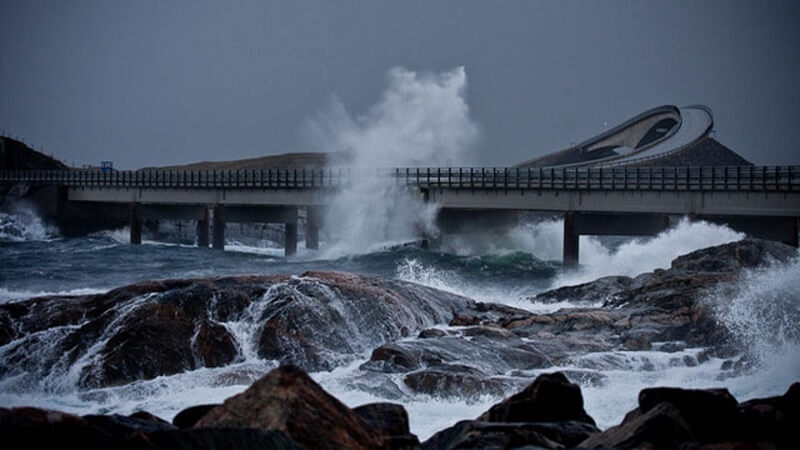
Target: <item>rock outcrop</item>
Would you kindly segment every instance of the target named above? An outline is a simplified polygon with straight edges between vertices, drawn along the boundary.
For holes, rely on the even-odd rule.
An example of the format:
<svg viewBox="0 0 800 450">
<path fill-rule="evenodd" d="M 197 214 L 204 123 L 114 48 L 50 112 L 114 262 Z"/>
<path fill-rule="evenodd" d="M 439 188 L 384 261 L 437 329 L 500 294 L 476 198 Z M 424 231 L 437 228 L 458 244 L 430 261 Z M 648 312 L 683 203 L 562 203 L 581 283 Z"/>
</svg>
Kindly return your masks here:
<svg viewBox="0 0 800 450">
<path fill-rule="evenodd" d="M 242 428 L 258 428 L 280 431 L 308 448 L 320 445 L 330 448 L 370 449 L 382 446 L 382 436 L 357 414 L 326 392 L 297 366 L 281 366 L 259 380 L 244 392 L 228 399 L 221 405 L 212 409 L 195 424 L 195 428 L 225 427 Z"/>
<path fill-rule="evenodd" d="M 437 433 L 421 444 L 409 430 L 407 413 L 401 405 L 382 403 L 364 405 L 351 409 L 326 392 L 297 366 L 282 366 L 265 375 L 245 391 L 218 405 L 203 405 L 186 416 L 202 416 L 191 428 L 178 428 L 143 411 L 132 415 L 90 415 L 81 417 L 61 412 L 30 408 L 0 409 L 0 433 L 6 442 L 24 444 L 25 448 L 38 448 L 203 449 L 309 448 L 399 449 L 568 448 L 600 449 L 678 448 L 793 448 L 796 442 L 796 425 L 800 419 L 800 382 L 793 384 L 784 395 L 739 403 L 724 389 L 693 390 L 670 388 L 651 388 L 640 391 L 638 407 L 627 414 L 620 424 L 601 432 L 584 410 L 581 390 L 561 373 L 541 375 L 523 390 L 495 405 L 474 420 L 465 420 Z"/>
<path fill-rule="evenodd" d="M 21 376 L 29 382 L 78 370 L 77 384 L 83 387 L 112 386 L 203 367 L 218 367 L 242 360 L 247 349 L 264 359 L 296 364 L 310 371 L 331 369 L 352 360 L 365 351 L 451 319 L 455 312 L 469 307 L 473 302 L 465 298 L 405 282 L 334 272 L 310 272 L 299 277 L 277 276 L 245 276 L 189 280 L 169 280 L 141 283 L 113 290 L 105 294 L 84 296 L 39 298 L 0 306 L 0 345 L 4 345 L 0 365 L 0 377 Z M 235 328 L 247 328 L 249 334 L 234 333 Z"/>
<path fill-rule="evenodd" d="M 675 357 L 675 365 L 693 366 L 705 361 L 712 355 L 726 358 L 736 355 L 740 350 L 724 323 L 717 319 L 711 294 L 721 287 L 735 288 L 741 270 L 777 263 L 785 263 L 797 256 L 797 250 L 782 243 L 752 239 L 745 240 L 699 250 L 675 259 L 669 269 L 645 273 L 634 278 L 617 276 L 601 278 L 593 282 L 551 290 L 530 298 L 532 302 L 547 303 L 567 301 L 587 306 L 562 309 L 548 314 L 538 314 L 504 305 L 476 303 L 456 313 L 448 324 L 458 329 L 443 330 L 425 329 L 419 339 L 388 343 L 374 350 L 369 361 L 361 366 L 362 370 L 380 373 L 404 373 L 404 384 L 413 391 L 443 397 L 475 398 L 483 394 L 519 387 L 519 380 L 509 379 L 506 374 L 563 365 L 578 366 L 586 371 L 567 373 L 570 379 L 602 384 L 602 376 L 592 371 L 625 368 L 630 361 L 607 354 L 601 358 L 591 358 L 592 354 L 600 352 L 649 350 L 680 351 L 687 347 L 706 349 Z M 642 359 L 642 368 L 647 370 L 647 359 Z"/>
</svg>

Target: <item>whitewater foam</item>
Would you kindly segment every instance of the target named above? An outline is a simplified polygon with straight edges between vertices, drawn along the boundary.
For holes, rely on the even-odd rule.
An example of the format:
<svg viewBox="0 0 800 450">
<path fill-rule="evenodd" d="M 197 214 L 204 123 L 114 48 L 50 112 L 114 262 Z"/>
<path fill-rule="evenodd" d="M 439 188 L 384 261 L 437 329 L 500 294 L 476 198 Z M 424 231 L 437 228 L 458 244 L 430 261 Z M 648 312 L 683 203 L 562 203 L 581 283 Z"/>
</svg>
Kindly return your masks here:
<svg viewBox="0 0 800 450">
<path fill-rule="evenodd" d="M 0 304 L 10 303 L 36 297 L 47 297 L 72 296 L 102 294 L 110 290 L 111 288 L 106 289 L 90 288 L 83 288 L 60 291 L 40 291 L 18 290 L 9 289 L 5 287 L 0 287 Z"/>
<path fill-rule="evenodd" d="M 48 225 L 31 209 L 22 206 L 18 206 L 10 213 L 0 212 L 0 242 L 5 241 L 15 242 L 34 241 L 47 241 L 57 237 L 57 230 L 53 227 Z"/>
<path fill-rule="evenodd" d="M 398 67 L 388 71 L 388 86 L 378 102 L 362 115 L 353 118 L 338 99 L 334 99 L 329 107 L 307 123 L 306 130 L 312 145 L 325 151 L 342 151 L 350 155 L 349 165 L 355 169 L 349 182 L 336 196 L 326 210 L 323 233 L 333 245 L 324 252 L 326 259 L 365 253 L 377 242 L 415 240 L 421 232 L 435 236 L 435 206 L 425 204 L 419 196 L 400 185 L 390 182 L 377 168 L 419 166 L 448 166 L 465 163 L 478 134 L 478 129 L 469 116 L 469 109 L 465 100 L 466 74 L 463 67 L 440 73 L 419 73 Z"/>
</svg>

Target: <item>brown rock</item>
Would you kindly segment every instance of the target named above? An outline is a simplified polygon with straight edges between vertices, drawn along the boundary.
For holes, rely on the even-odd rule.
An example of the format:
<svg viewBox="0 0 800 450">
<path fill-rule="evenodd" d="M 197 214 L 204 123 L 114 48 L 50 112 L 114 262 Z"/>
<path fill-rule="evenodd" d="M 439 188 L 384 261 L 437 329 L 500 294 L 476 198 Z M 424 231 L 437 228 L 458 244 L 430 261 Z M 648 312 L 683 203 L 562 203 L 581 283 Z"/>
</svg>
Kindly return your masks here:
<svg viewBox="0 0 800 450">
<path fill-rule="evenodd" d="M 739 431 L 737 426 L 740 416 L 736 399 L 725 389 L 691 390 L 661 387 L 641 390 L 639 394 L 639 408 L 642 413 L 646 413 L 660 404 L 668 403 L 674 406 L 698 442 L 718 442 L 739 437 Z"/>
<path fill-rule="evenodd" d="M 5 443 L 19 446 L 19 448 L 67 448 L 98 449 L 111 448 L 113 441 L 112 436 L 105 431 L 82 418 L 62 412 L 28 407 L 10 409 L 0 408 L 0 435 Z"/>
<path fill-rule="evenodd" d="M 502 395 L 509 386 L 502 380 L 488 377 L 485 373 L 474 367 L 458 364 L 434 364 L 422 370 L 408 374 L 404 377 L 403 381 L 412 391 L 442 398 L 450 397 L 473 398 L 486 394 L 493 395 Z"/>
<path fill-rule="evenodd" d="M 374 403 L 359 406 L 352 410 L 379 432 L 384 442 L 383 448 L 397 450 L 419 448 L 419 441 L 417 437 L 409 432 L 408 414 L 402 405 L 387 403 Z"/>
<path fill-rule="evenodd" d="M 427 450 L 468 449 L 503 449 L 530 446 L 534 448 L 560 449 L 566 446 L 573 447 L 590 436 L 598 432 L 597 428 L 584 422 L 519 423 L 488 422 L 477 421 L 462 421 L 449 428 L 436 433 L 430 439 L 423 443 L 423 447 Z"/>
<path fill-rule="evenodd" d="M 583 401 L 580 389 L 577 385 L 570 383 L 564 374 L 557 372 L 556 373 L 539 375 L 535 381 L 522 391 L 493 406 L 479 417 L 478 420 L 492 422 L 544 422 L 577 421 L 595 425 L 594 421 L 585 411 L 583 407 Z"/>
<path fill-rule="evenodd" d="M 692 441 L 693 435 L 676 407 L 668 403 L 661 403 L 644 413 L 629 413 L 623 423 L 618 426 L 610 428 L 585 440 L 578 445 L 579 448 L 593 449 L 598 448 L 631 449 L 647 448 L 666 449 L 677 448 L 680 444 Z"/>
<path fill-rule="evenodd" d="M 224 404 L 213 409 L 197 422 L 194 428 L 213 427 L 259 428 L 280 431 L 307 448 L 346 448 L 361 449 L 378 448 L 383 444 L 380 434 L 350 409 L 326 392 L 301 369 L 295 366 L 287 365 L 275 369 L 256 382 L 244 392 L 228 399 Z"/>
<path fill-rule="evenodd" d="M 183 429 L 187 428 L 191 428 L 204 416 L 212 409 L 221 405 L 215 404 L 206 404 L 202 405 L 198 405 L 187 408 L 179 412 L 173 419 L 172 423 L 175 427 Z"/>
</svg>

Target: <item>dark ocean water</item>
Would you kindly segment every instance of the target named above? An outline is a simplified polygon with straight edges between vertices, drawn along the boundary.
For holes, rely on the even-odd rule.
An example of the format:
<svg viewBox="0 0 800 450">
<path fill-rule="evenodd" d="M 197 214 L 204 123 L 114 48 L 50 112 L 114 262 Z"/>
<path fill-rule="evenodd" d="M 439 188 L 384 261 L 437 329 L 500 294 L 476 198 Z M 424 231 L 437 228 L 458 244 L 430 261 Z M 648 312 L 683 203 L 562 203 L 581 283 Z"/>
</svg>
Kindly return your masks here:
<svg viewBox="0 0 800 450">
<path fill-rule="evenodd" d="M 542 261 L 530 253 L 516 252 L 499 255 L 461 256 L 411 247 L 398 247 L 367 254 L 320 260 L 308 250 L 293 258 L 284 258 L 280 248 L 263 248 L 230 245 L 226 252 L 161 242 L 148 242 L 140 246 L 129 245 L 117 236 L 122 233 L 100 233 L 88 237 L 70 238 L 51 237 L 43 240 L 1 242 L 0 253 L 3 263 L 0 269 L 0 295 L 6 299 L 48 293 L 88 290 L 105 290 L 141 281 L 170 278 L 189 278 L 241 274 L 286 274 L 299 275 L 307 271 L 334 270 L 393 277 L 412 261 L 434 271 L 459 277 L 470 283 L 489 283 L 527 286 L 534 290 L 540 290 L 549 285 L 559 269 L 561 263 L 554 261 Z"/>
</svg>

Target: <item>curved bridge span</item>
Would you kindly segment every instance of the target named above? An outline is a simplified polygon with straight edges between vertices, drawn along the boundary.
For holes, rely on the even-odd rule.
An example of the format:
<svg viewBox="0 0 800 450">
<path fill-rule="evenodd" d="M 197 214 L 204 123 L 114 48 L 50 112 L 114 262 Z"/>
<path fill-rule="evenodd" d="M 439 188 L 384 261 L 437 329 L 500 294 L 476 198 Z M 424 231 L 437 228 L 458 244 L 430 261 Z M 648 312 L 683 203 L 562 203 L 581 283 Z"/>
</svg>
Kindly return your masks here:
<svg viewBox="0 0 800 450">
<path fill-rule="evenodd" d="M 703 105 L 692 105 L 679 108 L 671 105 L 664 105 L 644 112 L 600 134 L 569 148 L 527 161 L 516 165 L 523 168 L 548 166 L 565 167 L 600 167 L 612 165 L 625 165 L 664 157 L 682 151 L 710 134 L 714 126 L 714 118 L 711 109 Z"/>
</svg>

